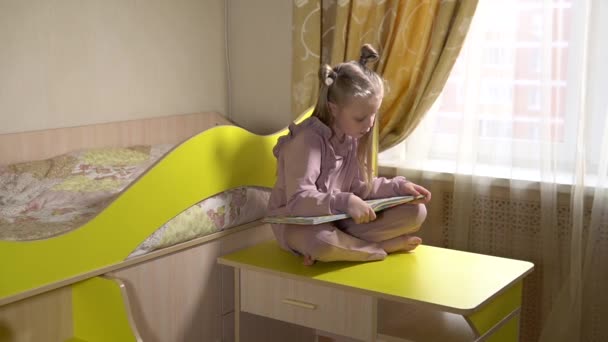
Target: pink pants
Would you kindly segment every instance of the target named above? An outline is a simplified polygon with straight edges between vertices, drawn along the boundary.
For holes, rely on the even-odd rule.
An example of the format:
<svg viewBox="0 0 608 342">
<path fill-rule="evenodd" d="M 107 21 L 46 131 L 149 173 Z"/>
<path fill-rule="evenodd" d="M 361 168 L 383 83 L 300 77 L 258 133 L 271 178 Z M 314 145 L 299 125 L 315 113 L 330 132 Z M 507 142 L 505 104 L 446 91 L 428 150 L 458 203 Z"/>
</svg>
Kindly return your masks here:
<svg viewBox="0 0 608 342">
<path fill-rule="evenodd" d="M 313 260 L 326 261 L 362 261 L 381 260 L 386 257 L 387 251 L 381 246 L 390 244 L 392 239 L 396 243 L 404 241 L 403 237 L 418 231 L 426 216 L 426 207 L 422 204 L 404 204 L 377 213 L 377 220 L 364 224 L 357 224 L 351 219 L 342 220 L 329 223 L 311 226 L 295 225 L 285 225 L 283 235 L 284 241 L 289 248 L 303 255 L 309 255 Z"/>
</svg>

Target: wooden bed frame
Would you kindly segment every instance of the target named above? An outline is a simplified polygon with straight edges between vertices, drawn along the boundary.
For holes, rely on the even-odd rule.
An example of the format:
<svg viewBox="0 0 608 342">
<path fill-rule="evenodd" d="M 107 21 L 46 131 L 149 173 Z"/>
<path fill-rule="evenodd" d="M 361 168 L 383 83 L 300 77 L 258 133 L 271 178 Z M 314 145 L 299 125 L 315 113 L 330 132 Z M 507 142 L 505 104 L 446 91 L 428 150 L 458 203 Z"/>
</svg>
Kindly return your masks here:
<svg viewBox="0 0 608 342">
<path fill-rule="evenodd" d="M 30 242 L 0 241 L 0 340 L 19 341 L 101 341 L 127 337 L 135 341 L 180 341 L 184 340 L 229 341 L 232 334 L 233 288 L 232 272 L 226 271 L 216 264 L 217 256 L 273 238 L 269 226 L 254 222 L 130 259 L 125 259 L 139 244 L 165 222 L 193 204 L 223 191 L 241 186 L 273 186 L 276 162 L 272 154 L 272 147 L 286 130 L 267 136 L 258 136 L 234 125 L 217 113 L 201 113 L 33 132 L 0 135 L 0 163 L 5 164 L 46 158 L 77 149 L 110 146 L 127 146 L 140 144 L 181 143 L 124 191 L 118 198 L 95 218 L 75 231 L 54 238 Z M 314 335 L 309 329 L 266 321 L 262 324 L 254 317 L 244 317 L 242 323 L 251 335 L 251 340 L 269 340 L 283 337 L 295 341 L 309 341 Z M 308 117 L 308 111 L 298 121 Z"/>
</svg>

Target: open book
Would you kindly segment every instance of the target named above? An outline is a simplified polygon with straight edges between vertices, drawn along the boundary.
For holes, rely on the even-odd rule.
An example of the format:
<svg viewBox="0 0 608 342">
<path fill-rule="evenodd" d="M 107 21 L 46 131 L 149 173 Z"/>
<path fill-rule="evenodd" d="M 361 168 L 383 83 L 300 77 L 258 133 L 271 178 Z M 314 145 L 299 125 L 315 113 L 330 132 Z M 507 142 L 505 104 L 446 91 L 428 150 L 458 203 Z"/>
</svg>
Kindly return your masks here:
<svg viewBox="0 0 608 342">
<path fill-rule="evenodd" d="M 351 216 L 347 214 L 334 214 L 336 215 L 316 216 L 278 216 L 266 217 L 261 221 L 265 223 L 286 224 L 309 225 L 313 225 L 345 219 Z M 424 198 L 423 194 L 418 196 L 402 196 L 378 199 L 364 201 L 369 204 L 374 211 L 376 212 L 415 200 Z"/>
</svg>

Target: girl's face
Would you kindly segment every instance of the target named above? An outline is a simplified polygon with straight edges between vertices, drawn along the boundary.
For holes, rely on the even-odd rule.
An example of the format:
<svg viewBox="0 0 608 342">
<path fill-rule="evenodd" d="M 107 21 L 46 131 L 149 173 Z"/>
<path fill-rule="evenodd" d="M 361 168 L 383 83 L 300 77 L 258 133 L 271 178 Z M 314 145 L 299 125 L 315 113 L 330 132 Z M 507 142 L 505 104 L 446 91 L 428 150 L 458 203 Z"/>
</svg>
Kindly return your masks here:
<svg viewBox="0 0 608 342">
<path fill-rule="evenodd" d="M 346 134 L 356 139 L 360 138 L 372 129 L 376 115 L 380 107 L 382 100 L 382 96 L 374 96 L 370 98 L 356 98 L 350 101 L 346 104 L 342 106 L 329 102 L 330 111 L 334 117 L 334 124 Z"/>
</svg>

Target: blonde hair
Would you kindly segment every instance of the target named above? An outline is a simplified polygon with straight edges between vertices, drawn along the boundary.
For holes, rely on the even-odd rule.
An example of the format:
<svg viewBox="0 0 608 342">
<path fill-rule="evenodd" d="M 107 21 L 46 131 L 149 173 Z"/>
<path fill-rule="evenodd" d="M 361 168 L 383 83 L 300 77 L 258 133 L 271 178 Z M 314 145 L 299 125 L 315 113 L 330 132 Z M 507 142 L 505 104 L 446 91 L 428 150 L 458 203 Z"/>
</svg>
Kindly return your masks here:
<svg viewBox="0 0 608 342">
<path fill-rule="evenodd" d="M 382 97 L 384 93 L 383 80 L 377 73 L 367 67 L 368 63 L 378 61 L 379 55 L 370 44 L 366 44 L 361 47 L 360 60 L 341 63 L 332 68 L 326 64 L 321 66 L 319 71 L 320 85 L 319 97 L 312 115 L 316 117 L 333 130 L 334 118 L 329 107 L 330 102 L 340 106 L 347 105 L 353 98 L 365 98 Z M 371 181 L 373 177 L 372 163 L 373 143 L 372 135 L 373 129 L 359 139 L 357 157 L 361 174 L 368 186 L 365 196 L 371 191 Z M 378 115 L 376 115 L 374 127 L 378 119 Z"/>
</svg>

